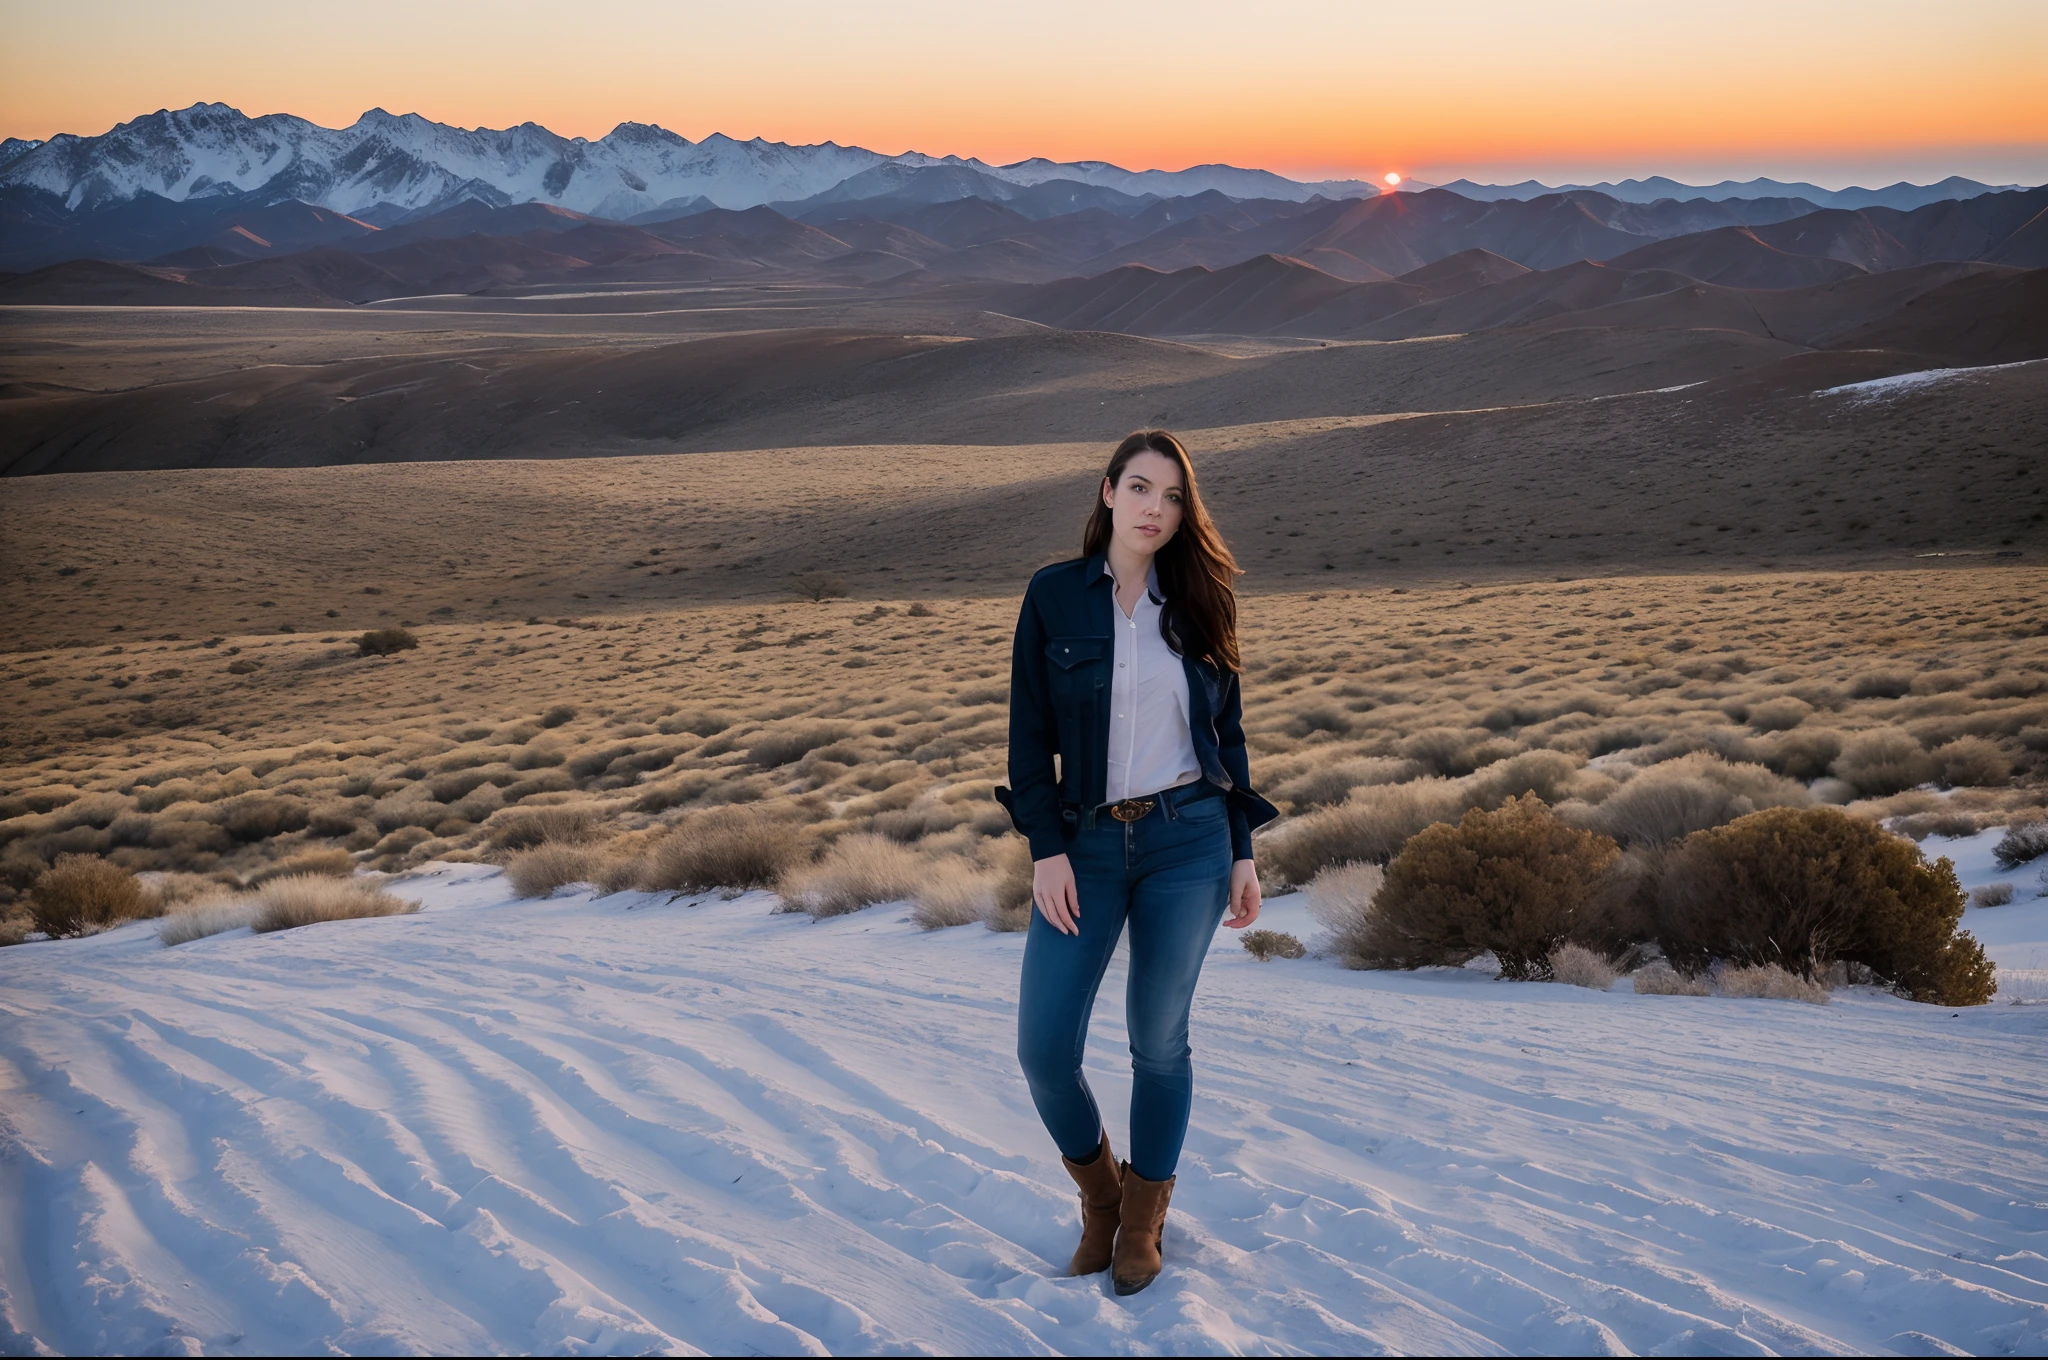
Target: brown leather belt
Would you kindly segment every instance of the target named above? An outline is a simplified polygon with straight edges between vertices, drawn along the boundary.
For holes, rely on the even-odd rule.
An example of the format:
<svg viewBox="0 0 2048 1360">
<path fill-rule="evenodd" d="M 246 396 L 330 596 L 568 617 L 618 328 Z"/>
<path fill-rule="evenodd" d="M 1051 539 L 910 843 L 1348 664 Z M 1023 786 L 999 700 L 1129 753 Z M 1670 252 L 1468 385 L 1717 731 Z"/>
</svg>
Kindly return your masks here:
<svg viewBox="0 0 2048 1360">
<path fill-rule="evenodd" d="M 1112 817 L 1121 822 L 1129 823 L 1139 820 L 1148 814 L 1157 806 L 1158 800 L 1154 798 L 1131 798 L 1112 804 L 1108 809 Z"/>
</svg>

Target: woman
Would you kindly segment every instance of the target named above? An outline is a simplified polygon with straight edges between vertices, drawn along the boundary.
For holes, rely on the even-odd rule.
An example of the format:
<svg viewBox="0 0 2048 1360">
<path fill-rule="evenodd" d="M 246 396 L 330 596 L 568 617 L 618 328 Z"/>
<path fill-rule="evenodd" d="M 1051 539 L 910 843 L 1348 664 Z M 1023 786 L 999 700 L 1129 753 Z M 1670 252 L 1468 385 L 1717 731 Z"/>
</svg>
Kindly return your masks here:
<svg viewBox="0 0 2048 1360">
<path fill-rule="evenodd" d="M 1188 455 L 1173 435 L 1152 429 L 1126 437 L 1112 455 L 1084 535 L 1084 556 L 1037 572 L 1027 590 L 1013 644 L 1008 789 L 997 791 L 1033 854 L 1033 912 L 1026 943 L 1019 1007 L 1019 1056 L 1033 1099 L 1082 1195 L 1082 1237 L 1070 1268 L 1076 1276 L 1109 1269 L 1118 1295 L 1143 1290 L 1161 1271 L 1161 1235 L 1192 1100 L 1189 1009 L 1203 959 L 1220 918 L 1239 930 L 1256 921 L 1261 903 L 1249 837 L 1277 810 L 1251 790 L 1241 720 L 1232 557 L 1201 505 Z M 1088 1026 L 1099 983 L 1126 925 L 1130 936 L 1127 1017 L 1134 1076 L 1130 1159 L 1119 1166 L 1081 1067 Z"/>
</svg>

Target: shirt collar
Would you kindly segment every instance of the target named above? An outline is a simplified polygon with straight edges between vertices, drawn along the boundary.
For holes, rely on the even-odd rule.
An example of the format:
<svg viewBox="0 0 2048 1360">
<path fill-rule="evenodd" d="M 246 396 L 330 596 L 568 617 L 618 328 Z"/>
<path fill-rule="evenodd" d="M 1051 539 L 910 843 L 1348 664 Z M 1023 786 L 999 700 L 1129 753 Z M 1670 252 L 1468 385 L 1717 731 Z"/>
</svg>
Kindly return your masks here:
<svg viewBox="0 0 2048 1360">
<path fill-rule="evenodd" d="M 1160 584 L 1155 561 L 1148 565 L 1147 591 L 1152 603 L 1156 605 L 1164 605 L 1165 599 Z M 1101 563 L 1101 575 L 1114 581 L 1114 574 L 1108 563 L 1105 555 L 1099 559 Z"/>
</svg>

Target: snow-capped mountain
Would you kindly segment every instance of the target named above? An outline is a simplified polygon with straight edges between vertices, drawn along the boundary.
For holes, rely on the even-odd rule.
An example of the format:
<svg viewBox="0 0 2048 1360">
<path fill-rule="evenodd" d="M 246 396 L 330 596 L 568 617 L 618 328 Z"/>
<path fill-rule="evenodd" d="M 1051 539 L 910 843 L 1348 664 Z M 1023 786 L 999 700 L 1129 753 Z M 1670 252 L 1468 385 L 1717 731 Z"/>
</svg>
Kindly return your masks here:
<svg viewBox="0 0 2048 1360">
<path fill-rule="evenodd" d="M 696 143 L 655 125 L 625 122 L 600 139 L 565 138 L 531 122 L 502 130 L 456 128 L 417 116 L 371 110 L 347 128 L 331 129 L 285 113 L 251 118 L 222 103 L 140 116 L 97 137 L 59 135 L 44 143 L 10 140 L 0 158 L 0 187 L 29 186 L 59 196 L 68 208 L 91 210 L 147 193 L 178 201 L 218 194 L 257 192 L 275 201 L 290 198 L 353 215 L 383 204 L 412 212 L 474 199 L 497 205 L 535 200 L 617 220 L 701 195 L 724 208 L 809 198 L 877 165 L 959 165 L 1023 186 L 1063 177 L 1132 193 L 1191 194 L 1214 188 L 1241 197 L 1366 196 L 1373 188 L 1355 181 L 1301 184 L 1264 171 L 1210 165 L 1179 172 L 1132 172 L 1099 162 L 1065 164 L 1037 159 L 1006 167 L 912 152 L 894 156 L 832 143 L 799 146 L 757 139 L 741 142 L 717 133 Z"/>
<path fill-rule="evenodd" d="M 622 217 L 699 193 L 729 208 L 811 195 L 888 158 L 859 148 L 737 141 L 717 134 L 697 144 L 658 127 L 627 122 L 599 140 L 564 138 L 531 122 L 503 130 L 462 130 L 419 117 L 371 110 L 346 129 L 329 129 L 285 113 L 250 118 L 222 103 L 138 117 L 98 137 L 57 136 L 0 164 L 0 185 L 28 185 L 57 194 L 73 209 L 97 207 L 148 192 L 176 201 L 217 193 L 256 191 L 353 214 L 382 202 L 414 210 L 473 197 L 496 205 L 540 200 L 594 215 Z"/>
</svg>

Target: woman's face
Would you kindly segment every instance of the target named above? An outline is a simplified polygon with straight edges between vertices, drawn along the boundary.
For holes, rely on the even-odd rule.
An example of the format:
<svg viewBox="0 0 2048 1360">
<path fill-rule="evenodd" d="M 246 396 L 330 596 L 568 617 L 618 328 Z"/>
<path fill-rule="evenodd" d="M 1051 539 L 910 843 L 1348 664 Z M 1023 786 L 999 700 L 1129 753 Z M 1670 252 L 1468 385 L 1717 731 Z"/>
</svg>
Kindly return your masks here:
<svg viewBox="0 0 2048 1360">
<path fill-rule="evenodd" d="M 1185 495 L 1178 461 L 1149 449 L 1137 453 L 1125 464 L 1119 481 L 1113 486 L 1106 477 L 1103 484 L 1104 503 L 1112 510 L 1113 539 L 1128 550 L 1148 558 L 1170 541 L 1182 523 Z"/>
</svg>

